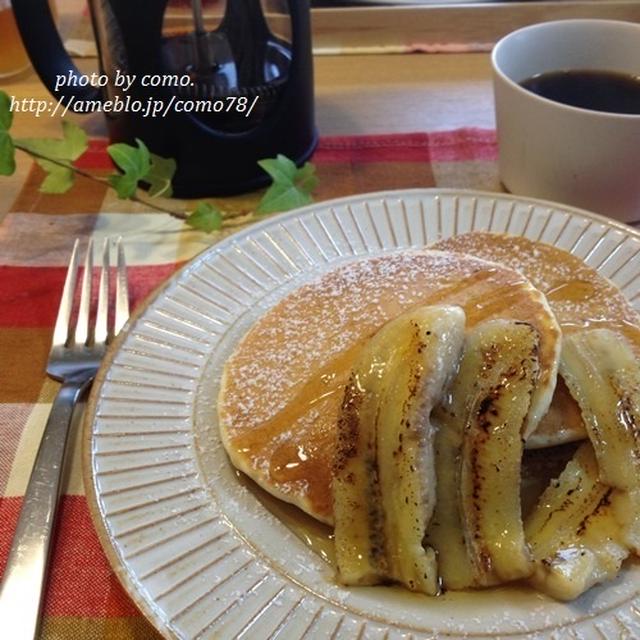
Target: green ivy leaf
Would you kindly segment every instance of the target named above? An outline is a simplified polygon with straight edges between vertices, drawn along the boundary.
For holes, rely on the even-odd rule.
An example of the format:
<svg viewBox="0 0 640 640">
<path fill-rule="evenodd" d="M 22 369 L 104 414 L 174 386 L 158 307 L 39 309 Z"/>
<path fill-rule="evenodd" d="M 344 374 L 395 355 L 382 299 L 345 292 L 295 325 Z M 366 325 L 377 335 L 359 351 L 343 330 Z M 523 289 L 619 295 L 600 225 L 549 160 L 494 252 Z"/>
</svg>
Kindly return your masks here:
<svg viewBox="0 0 640 640">
<path fill-rule="evenodd" d="M 81 127 L 70 121 L 63 120 L 62 123 L 63 136 L 66 147 L 67 155 L 69 160 L 74 161 L 81 157 L 88 147 L 88 137 L 86 132 Z"/>
<path fill-rule="evenodd" d="M 8 131 L 11 127 L 13 119 L 13 114 L 11 110 L 11 100 L 8 94 L 0 89 L 0 130 Z"/>
<path fill-rule="evenodd" d="M 319 181 L 315 171 L 316 171 L 315 167 L 312 163 L 308 162 L 298 171 L 297 178 L 297 182 L 300 187 L 310 193 L 317 187 Z"/>
<path fill-rule="evenodd" d="M 196 229 L 204 231 L 208 233 L 222 229 L 223 223 L 223 215 L 219 208 L 211 203 L 205 202 L 199 202 L 195 209 L 187 219 L 186 224 Z"/>
<path fill-rule="evenodd" d="M 116 191 L 120 199 L 125 199 L 130 198 L 134 195 L 139 182 L 147 177 L 151 169 L 151 159 L 149 150 L 143 142 L 136 138 L 137 148 L 125 143 L 118 143 L 110 145 L 107 150 L 114 163 L 123 171 L 123 175 L 115 174 L 108 177 L 109 182 Z"/>
<path fill-rule="evenodd" d="M 47 176 L 39 187 L 39 192 L 50 194 L 61 194 L 65 193 L 73 186 L 75 175 L 73 169 L 57 164 L 48 160 L 36 159 L 37 164 L 47 172 Z"/>
<path fill-rule="evenodd" d="M 109 146 L 107 150 L 114 163 L 125 173 L 132 174 L 136 174 L 141 178 L 147 175 L 151 166 L 150 152 L 146 146 L 140 139 L 136 138 L 136 147 L 123 143 L 116 143 Z"/>
<path fill-rule="evenodd" d="M 280 154 L 275 158 L 264 159 L 258 162 L 259 166 L 265 170 L 272 178 L 275 183 L 293 182 L 298 172 L 298 168 L 292 160 L 281 154 Z"/>
<path fill-rule="evenodd" d="M 15 159 L 15 150 L 12 138 L 6 130 L 0 129 L 0 175 L 4 175 L 8 176 L 13 174 L 16 168 Z"/>
<path fill-rule="evenodd" d="M 76 160 L 85 152 L 88 147 L 88 138 L 86 133 L 80 126 L 68 121 L 63 121 L 62 124 L 63 139 L 30 138 L 20 139 L 16 140 L 17 144 L 24 150 L 30 153 L 59 161 L 72 162 Z"/>
<path fill-rule="evenodd" d="M 151 153 L 151 168 L 143 180 L 150 185 L 149 192 L 150 197 L 161 197 L 169 198 L 173 196 L 172 180 L 175 174 L 177 168 L 177 164 L 175 160 L 171 158 L 165 158 Z"/>
<path fill-rule="evenodd" d="M 127 199 L 131 198 L 135 195 L 138 185 L 138 180 L 130 175 L 126 174 L 122 175 L 115 174 L 108 177 L 109 184 L 113 187 L 120 199 Z"/>
<path fill-rule="evenodd" d="M 293 161 L 283 155 L 279 155 L 275 158 L 262 160 L 257 163 L 273 178 L 273 183 L 266 192 L 258 205 L 256 212 L 260 214 L 266 214 L 280 211 L 284 211 L 304 206 L 313 202 L 312 192 L 318 184 L 314 165 L 307 162 L 302 168 L 298 168 Z"/>
</svg>

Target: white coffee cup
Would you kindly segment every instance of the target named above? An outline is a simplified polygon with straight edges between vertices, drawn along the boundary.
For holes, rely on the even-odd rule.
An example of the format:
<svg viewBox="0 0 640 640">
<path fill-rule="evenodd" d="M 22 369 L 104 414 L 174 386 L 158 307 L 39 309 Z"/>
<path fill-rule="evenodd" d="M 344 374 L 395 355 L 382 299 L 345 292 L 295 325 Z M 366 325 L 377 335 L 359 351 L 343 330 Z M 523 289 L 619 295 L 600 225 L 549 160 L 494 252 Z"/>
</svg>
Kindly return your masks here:
<svg viewBox="0 0 640 640">
<path fill-rule="evenodd" d="M 502 182 L 511 193 L 546 199 L 577 206 L 625 221 L 640 221 L 640 116 L 596 111 L 570 106 L 541 97 L 520 86 L 524 80 L 546 72 L 573 70 L 601 70 L 619 72 L 640 76 L 640 25 L 621 21 L 599 20 L 563 20 L 537 24 L 512 32 L 497 43 L 492 54 L 494 90 L 499 151 L 499 169 Z"/>
</svg>

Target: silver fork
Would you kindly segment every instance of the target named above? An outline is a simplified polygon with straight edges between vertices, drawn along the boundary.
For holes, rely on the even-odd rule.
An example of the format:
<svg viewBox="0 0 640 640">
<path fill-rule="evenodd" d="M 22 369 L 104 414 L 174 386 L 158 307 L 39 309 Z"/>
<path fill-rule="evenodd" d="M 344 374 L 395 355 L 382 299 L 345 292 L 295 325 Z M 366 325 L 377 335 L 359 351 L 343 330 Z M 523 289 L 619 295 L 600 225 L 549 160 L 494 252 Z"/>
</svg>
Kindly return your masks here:
<svg viewBox="0 0 640 640">
<path fill-rule="evenodd" d="M 78 240 L 75 242 L 65 281 L 47 367 L 47 374 L 63 384 L 52 406 L 28 485 L 0 589 L 0 635 L 15 640 L 33 640 L 38 632 L 42 599 L 46 577 L 48 558 L 59 497 L 69 430 L 75 405 L 92 383 L 109 342 L 120 330 L 128 318 L 129 310 L 126 269 L 122 239 L 116 241 L 117 271 L 113 329 L 109 329 L 110 298 L 109 294 L 110 240 L 105 240 L 102 252 L 97 309 L 93 323 L 91 311 L 93 244 L 90 240 L 85 259 L 77 321 L 74 325 L 73 311 L 79 259 Z"/>
</svg>

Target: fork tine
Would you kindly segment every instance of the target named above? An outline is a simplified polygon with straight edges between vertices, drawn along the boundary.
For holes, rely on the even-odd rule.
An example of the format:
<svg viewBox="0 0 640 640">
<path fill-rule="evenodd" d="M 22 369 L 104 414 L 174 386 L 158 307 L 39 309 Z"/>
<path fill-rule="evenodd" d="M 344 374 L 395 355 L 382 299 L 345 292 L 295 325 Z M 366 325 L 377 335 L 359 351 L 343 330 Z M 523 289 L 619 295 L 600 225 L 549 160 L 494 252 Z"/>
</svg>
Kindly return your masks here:
<svg viewBox="0 0 640 640">
<path fill-rule="evenodd" d="M 101 270 L 99 284 L 98 300 L 96 316 L 95 335 L 95 344 L 101 344 L 106 343 L 108 338 L 108 314 L 110 270 L 110 242 L 109 238 L 105 238 L 103 245 Z"/>
<path fill-rule="evenodd" d="M 117 252 L 117 266 L 116 289 L 116 307 L 114 329 L 114 335 L 117 335 L 128 319 L 129 315 L 129 302 L 127 278 L 127 274 L 122 237 L 119 237 L 116 244 Z"/>
<path fill-rule="evenodd" d="M 71 338 L 71 331 L 70 322 L 77 276 L 78 262 L 78 253 L 79 241 L 77 238 L 74 243 L 72 252 L 64 284 L 63 291 L 55 325 L 52 343 L 53 347 L 65 345 Z"/>
<path fill-rule="evenodd" d="M 88 345 L 92 337 L 91 333 L 90 318 L 92 283 L 93 259 L 93 239 L 90 239 L 86 251 L 82 281 L 80 303 L 77 320 L 76 337 L 76 342 L 81 345 Z"/>
</svg>

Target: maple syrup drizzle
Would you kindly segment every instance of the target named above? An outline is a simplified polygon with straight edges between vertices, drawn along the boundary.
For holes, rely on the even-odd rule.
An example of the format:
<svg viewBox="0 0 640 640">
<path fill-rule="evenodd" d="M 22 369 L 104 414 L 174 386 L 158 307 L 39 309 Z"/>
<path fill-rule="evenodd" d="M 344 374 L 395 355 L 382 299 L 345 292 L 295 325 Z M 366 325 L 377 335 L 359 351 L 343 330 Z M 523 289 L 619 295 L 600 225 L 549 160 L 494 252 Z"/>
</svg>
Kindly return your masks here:
<svg viewBox="0 0 640 640">
<path fill-rule="evenodd" d="M 581 302 L 589 300 L 597 292 L 593 281 L 577 279 L 562 283 L 552 288 L 545 293 L 547 300 L 550 302 L 560 301 L 561 302 Z"/>
</svg>

